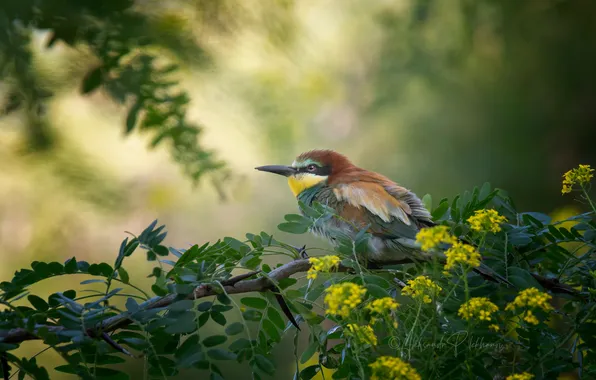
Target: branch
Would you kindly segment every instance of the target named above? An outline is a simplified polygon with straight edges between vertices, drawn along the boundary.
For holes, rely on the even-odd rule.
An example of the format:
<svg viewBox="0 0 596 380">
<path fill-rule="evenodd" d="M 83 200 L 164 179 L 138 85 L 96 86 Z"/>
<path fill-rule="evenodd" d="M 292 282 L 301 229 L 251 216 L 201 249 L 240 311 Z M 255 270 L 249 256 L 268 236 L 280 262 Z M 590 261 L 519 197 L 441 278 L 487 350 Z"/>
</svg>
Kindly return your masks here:
<svg viewBox="0 0 596 380">
<path fill-rule="evenodd" d="M 247 279 L 259 273 L 255 271 L 236 276 L 220 283 L 227 294 L 235 294 L 268 291 L 276 283 L 295 274 L 308 271 L 311 265 L 308 259 L 298 259 L 285 264 L 269 272 L 267 277 L 261 277 L 254 279 Z M 60 333 L 66 329 L 61 326 L 51 326 L 39 324 L 32 331 L 22 328 L 0 331 L 0 343 L 18 343 L 29 340 L 43 339 L 38 335 L 39 329 L 43 328 L 50 333 Z M 98 325 L 86 330 L 87 335 L 94 337 L 101 337 L 105 334 L 124 327 L 134 322 L 132 318 L 135 313 L 126 312 L 109 318 Z M 571 294 L 577 296 L 581 296 L 578 291 L 569 286 L 536 274 L 531 275 L 545 288 L 555 293 Z M 170 294 L 163 297 L 155 297 L 139 305 L 140 311 L 166 307 L 174 302 L 177 298 L 178 294 Z M 198 299 L 216 295 L 221 293 L 221 288 L 208 285 L 200 285 L 186 299 Z M 412 263 L 411 258 L 384 263 L 384 265 L 392 265 Z M 354 269 L 340 266 L 338 272 L 348 272 Z"/>
<path fill-rule="evenodd" d="M 255 275 L 260 272 L 252 272 L 240 275 L 221 282 L 223 288 L 227 294 L 232 294 L 267 291 L 274 283 L 298 273 L 307 271 L 311 265 L 307 259 L 301 259 L 292 261 L 271 271 L 268 276 L 254 279 L 245 279 Z M 38 334 L 41 328 L 47 329 L 48 333 L 60 333 L 66 329 L 61 326 L 52 326 L 37 324 L 33 331 L 22 328 L 0 331 L 0 343 L 19 343 L 24 341 L 42 339 Z M 106 319 L 97 326 L 87 329 L 86 334 L 92 337 L 102 336 L 106 333 L 122 328 L 134 322 L 133 313 L 126 312 Z M 178 294 L 170 294 L 163 297 L 155 297 L 139 305 L 140 311 L 166 307 L 176 300 Z M 215 295 L 221 293 L 221 288 L 208 285 L 200 285 L 186 299 L 197 299 Z"/>
</svg>

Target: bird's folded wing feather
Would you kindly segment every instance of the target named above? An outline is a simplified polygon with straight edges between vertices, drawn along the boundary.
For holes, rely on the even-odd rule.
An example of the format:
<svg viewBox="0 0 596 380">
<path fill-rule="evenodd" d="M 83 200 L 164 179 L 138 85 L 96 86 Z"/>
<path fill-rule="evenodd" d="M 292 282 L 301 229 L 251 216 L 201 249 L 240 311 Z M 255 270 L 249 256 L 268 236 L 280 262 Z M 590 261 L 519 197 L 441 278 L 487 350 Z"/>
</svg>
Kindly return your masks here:
<svg viewBox="0 0 596 380">
<path fill-rule="evenodd" d="M 374 235 L 392 239 L 404 237 L 414 240 L 419 228 L 417 222 L 412 216 L 412 207 L 405 198 L 401 199 L 400 195 L 412 194 L 408 191 L 396 185 L 388 189 L 393 190 L 390 194 L 386 185 L 376 182 L 359 181 L 336 186 L 333 191 L 338 201 L 345 202 L 340 215 L 343 219 L 354 221 L 364 225 L 370 225 L 369 231 Z"/>
</svg>

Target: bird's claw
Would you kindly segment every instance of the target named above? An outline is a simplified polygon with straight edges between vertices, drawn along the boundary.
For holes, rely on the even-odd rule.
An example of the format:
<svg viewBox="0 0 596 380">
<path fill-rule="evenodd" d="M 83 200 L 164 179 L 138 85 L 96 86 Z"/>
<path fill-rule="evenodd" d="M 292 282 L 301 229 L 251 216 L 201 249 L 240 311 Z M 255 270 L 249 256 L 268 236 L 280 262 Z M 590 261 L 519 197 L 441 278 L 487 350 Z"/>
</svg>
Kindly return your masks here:
<svg viewBox="0 0 596 380">
<path fill-rule="evenodd" d="M 303 247 L 297 249 L 298 253 L 299 253 L 301 258 L 306 259 L 310 258 L 309 257 L 308 254 L 306 250 L 306 245 L 301 246 Z"/>
</svg>

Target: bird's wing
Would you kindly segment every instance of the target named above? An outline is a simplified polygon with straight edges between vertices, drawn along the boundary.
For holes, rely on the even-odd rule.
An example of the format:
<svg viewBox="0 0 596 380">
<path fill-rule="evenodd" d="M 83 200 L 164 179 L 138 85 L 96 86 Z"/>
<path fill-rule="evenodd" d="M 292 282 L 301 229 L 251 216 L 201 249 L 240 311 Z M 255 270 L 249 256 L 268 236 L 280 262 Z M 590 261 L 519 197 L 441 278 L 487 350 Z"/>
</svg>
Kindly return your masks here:
<svg viewBox="0 0 596 380">
<path fill-rule="evenodd" d="M 418 215 L 422 218 L 428 217 L 430 222 L 430 216 L 422 204 L 414 194 L 395 184 L 360 180 L 346 184 L 336 185 L 333 190 L 338 201 L 345 202 L 340 214 L 342 218 L 356 222 L 362 225 L 370 225 L 369 230 L 373 235 L 391 239 L 403 238 L 414 239 L 419 229 Z M 407 201 L 418 200 L 421 206 Z"/>
</svg>

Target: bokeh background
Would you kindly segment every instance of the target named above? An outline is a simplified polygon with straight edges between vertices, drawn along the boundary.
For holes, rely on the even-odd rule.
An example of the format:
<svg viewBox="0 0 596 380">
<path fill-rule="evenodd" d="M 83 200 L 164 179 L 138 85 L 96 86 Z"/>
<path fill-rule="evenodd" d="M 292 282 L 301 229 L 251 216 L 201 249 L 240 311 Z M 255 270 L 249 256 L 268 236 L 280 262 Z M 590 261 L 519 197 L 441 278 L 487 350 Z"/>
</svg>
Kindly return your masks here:
<svg viewBox="0 0 596 380">
<path fill-rule="evenodd" d="M 267 231 L 290 243 L 326 246 L 320 241 L 274 232 L 284 214 L 296 212 L 295 201 L 282 178 L 253 171 L 256 165 L 290 163 L 299 152 L 315 148 L 331 148 L 346 154 L 358 165 L 384 174 L 421 195 L 429 193 L 436 199 L 451 197 L 486 181 L 509 192 L 519 209 L 555 213 L 584 206 L 560 195 L 561 174 L 580 163 L 596 165 L 596 22 L 596 3 L 592 0 L 248 0 L 200 0 L 138 1 L 134 8 L 149 18 L 152 32 L 171 42 L 155 48 L 181 65 L 180 84 L 191 96 L 188 118 L 202 125 L 201 143 L 227 164 L 226 170 L 202 176 L 196 184 L 189 180 L 164 147 L 148 150 L 149 138 L 143 133 L 124 134 L 126 109 L 101 90 L 82 96 L 79 85 L 95 59 L 84 45 L 71 46 L 60 42 L 47 47 L 48 30 L 34 30 L 30 44 L 33 57 L 31 72 L 39 85 L 54 94 L 44 100 L 43 121 L 31 120 L 29 109 L 22 110 L 0 117 L 0 279 L 9 279 L 14 271 L 36 260 L 64 261 L 72 256 L 89 261 L 113 261 L 126 230 L 137 234 L 155 218 L 168 226 L 167 245 L 182 247 L 230 236 L 242 239 L 245 233 Z M 140 253 L 124 264 L 131 276 L 148 287 L 151 266 Z M 275 355 L 282 368 L 278 378 L 291 378 L 293 349 L 290 336 Z M 41 295 L 64 289 L 64 278 L 44 282 Z M 5 96 L 13 78 L 5 72 L 0 79 L 0 96 Z M 42 364 L 58 363 L 59 357 L 50 351 L 38 356 Z M 36 352 L 38 344 L 30 341 L 19 350 L 22 355 Z M 244 378 L 242 370 L 229 369 L 238 378 Z M 133 371 L 143 370 L 138 364 L 130 364 Z"/>
</svg>

